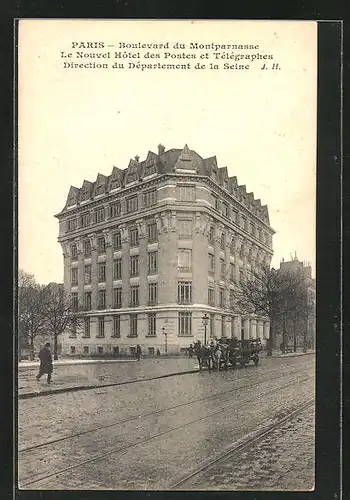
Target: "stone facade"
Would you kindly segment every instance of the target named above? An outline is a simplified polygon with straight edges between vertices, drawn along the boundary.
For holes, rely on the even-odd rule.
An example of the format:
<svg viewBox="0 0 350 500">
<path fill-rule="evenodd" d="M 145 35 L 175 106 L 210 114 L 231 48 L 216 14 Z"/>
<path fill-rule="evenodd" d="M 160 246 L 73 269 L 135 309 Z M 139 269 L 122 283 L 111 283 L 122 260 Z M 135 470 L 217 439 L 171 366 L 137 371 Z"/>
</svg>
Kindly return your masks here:
<svg viewBox="0 0 350 500">
<path fill-rule="evenodd" d="M 85 320 L 83 331 L 67 332 L 62 339 L 62 352 L 67 355 L 132 354 L 139 343 L 144 354 L 154 354 L 157 349 L 175 354 L 185 350 L 195 339 L 204 340 L 203 314 L 209 315 L 210 319 L 207 329 L 207 336 L 240 336 L 268 338 L 269 326 L 267 318 L 242 318 L 231 308 L 230 293 L 239 282 L 240 277 L 252 267 L 271 263 L 273 230 L 270 226 L 267 208 L 232 177 L 228 178 L 227 167 L 218 168 L 216 157 L 204 159 L 187 147 L 165 151 L 160 144 L 157 154 L 149 152 L 145 161 L 131 160 L 127 169 L 122 170 L 115 167 L 109 177 L 99 174 L 95 183 L 84 181 L 81 189 L 71 187 L 65 207 L 57 216 L 59 223 L 59 241 L 62 246 L 64 261 L 64 285 L 67 291 L 73 294 Z"/>
</svg>

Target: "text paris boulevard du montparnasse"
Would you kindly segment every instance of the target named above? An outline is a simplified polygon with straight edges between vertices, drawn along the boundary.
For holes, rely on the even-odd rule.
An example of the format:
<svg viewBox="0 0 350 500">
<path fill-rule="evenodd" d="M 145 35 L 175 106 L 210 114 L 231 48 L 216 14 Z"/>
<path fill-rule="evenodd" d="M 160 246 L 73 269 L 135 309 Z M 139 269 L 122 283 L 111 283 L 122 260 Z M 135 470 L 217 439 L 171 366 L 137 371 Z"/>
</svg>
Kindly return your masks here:
<svg viewBox="0 0 350 500">
<path fill-rule="evenodd" d="M 68 50 L 60 50 L 60 56 L 64 69 L 103 69 L 136 70 L 143 71 L 147 70 L 164 69 L 187 70 L 191 69 L 234 70 L 250 70 L 254 64 L 259 64 L 258 68 L 276 70 L 281 69 L 279 63 L 274 61 L 274 55 L 265 52 L 258 44 L 227 44 L 190 42 L 189 44 L 164 42 L 166 43 L 119 42 L 111 45 L 101 41 L 72 41 Z"/>
</svg>

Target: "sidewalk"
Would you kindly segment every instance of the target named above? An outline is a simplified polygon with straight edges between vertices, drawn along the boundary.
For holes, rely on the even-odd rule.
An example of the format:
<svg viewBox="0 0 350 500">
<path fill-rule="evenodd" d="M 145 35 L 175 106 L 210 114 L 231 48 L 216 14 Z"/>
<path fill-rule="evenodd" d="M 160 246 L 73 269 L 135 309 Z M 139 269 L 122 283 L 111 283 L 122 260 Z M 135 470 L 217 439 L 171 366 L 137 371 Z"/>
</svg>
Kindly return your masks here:
<svg viewBox="0 0 350 500">
<path fill-rule="evenodd" d="M 61 358 L 61 359 L 53 361 L 54 366 L 71 365 L 91 364 L 102 363 L 117 363 L 136 362 L 137 360 L 132 358 L 128 359 L 87 359 L 65 358 Z M 39 360 L 30 361 L 26 360 L 23 360 L 18 363 L 18 370 L 34 367 L 38 369 L 40 362 Z"/>
<path fill-rule="evenodd" d="M 92 388 L 111 386 L 164 377 L 185 373 L 192 373 L 198 371 L 198 362 L 196 358 L 191 359 L 180 357 L 172 358 L 145 358 L 138 362 L 134 360 L 75 360 L 75 362 L 53 361 L 53 372 L 51 384 L 47 384 L 45 374 L 40 381 L 36 381 L 35 377 L 38 371 L 39 363 L 35 362 L 28 363 L 18 371 L 18 390 L 19 400 L 46 394 L 69 392 L 73 390 L 82 390 Z"/>
</svg>

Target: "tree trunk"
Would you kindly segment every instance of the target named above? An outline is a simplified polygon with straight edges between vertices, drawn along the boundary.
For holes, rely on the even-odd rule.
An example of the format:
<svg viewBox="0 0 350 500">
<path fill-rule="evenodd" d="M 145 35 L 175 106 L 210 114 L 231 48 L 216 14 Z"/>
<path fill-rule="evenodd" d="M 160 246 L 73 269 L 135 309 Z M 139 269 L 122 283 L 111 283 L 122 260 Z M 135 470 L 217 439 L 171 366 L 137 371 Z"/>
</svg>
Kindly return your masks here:
<svg viewBox="0 0 350 500">
<path fill-rule="evenodd" d="M 32 336 L 30 336 L 30 343 L 29 347 L 30 353 L 30 360 L 33 361 L 34 359 L 34 337 Z"/>
<path fill-rule="evenodd" d="M 296 352 L 297 343 L 296 340 L 296 322 L 294 319 L 293 326 L 293 331 L 294 347 L 293 345 L 294 349 L 294 352 Z"/>
<path fill-rule="evenodd" d="M 54 343 L 53 356 L 54 360 L 58 360 L 58 352 L 57 354 L 58 348 L 57 335 L 54 333 L 53 337 Z"/>
<path fill-rule="evenodd" d="M 273 347 L 274 339 L 273 340 L 274 331 L 272 323 L 273 323 L 271 319 L 270 320 L 269 333 L 269 337 L 267 340 L 267 356 L 272 356 L 272 351 Z"/>
</svg>

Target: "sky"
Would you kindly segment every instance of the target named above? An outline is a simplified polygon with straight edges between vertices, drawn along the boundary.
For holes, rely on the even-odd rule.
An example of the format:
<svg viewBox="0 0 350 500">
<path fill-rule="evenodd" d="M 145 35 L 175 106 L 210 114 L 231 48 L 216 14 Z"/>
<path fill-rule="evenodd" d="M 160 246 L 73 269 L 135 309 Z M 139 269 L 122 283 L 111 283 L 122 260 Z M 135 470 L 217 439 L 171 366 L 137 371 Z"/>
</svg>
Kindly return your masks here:
<svg viewBox="0 0 350 500">
<path fill-rule="evenodd" d="M 317 26 L 315 22 L 167 21 L 24 20 L 20 22 L 19 37 L 18 115 L 19 127 L 18 173 L 19 199 L 18 227 L 19 237 L 19 267 L 34 275 L 39 283 L 63 282 L 63 259 L 61 247 L 58 242 L 58 221 L 54 216 L 63 208 L 71 185 L 81 187 L 84 179 L 94 181 L 99 173 L 110 175 L 113 167 L 126 168 L 130 159 L 138 155 L 142 161 L 150 150 L 156 153 L 158 144 L 163 144 L 166 149 L 181 148 L 186 144 L 204 158 L 216 155 L 219 167 L 227 166 L 230 176 L 237 176 L 238 182 L 268 206 L 271 225 L 276 232 L 273 238 L 274 256 L 271 264 L 276 268 L 283 257 L 286 261 L 296 252 L 299 260 L 310 262 L 315 276 L 316 112 L 317 83 Z M 67 69 L 62 66 L 65 61 L 81 63 L 71 43 L 104 42 L 104 49 L 81 49 L 84 54 L 125 52 L 118 47 L 119 43 L 170 43 L 171 50 L 159 50 L 160 59 L 144 59 L 146 50 L 131 49 L 126 52 L 141 52 L 141 63 L 191 63 L 191 69 L 181 70 L 154 69 L 148 70 L 128 69 L 127 64 L 138 59 L 128 58 L 98 60 L 109 64 L 108 69 Z M 224 69 L 224 63 L 235 64 L 235 60 L 223 59 L 216 60 L 213 51 L 222 55 L 235 53 L 272 55 L 274 60 L 265 59 L 249 61 L 249 70 Z M 260 48 L 251 50 L 189 50 L 191 41 L 206 44 L 251 44 Z M 175 54 L 196 54 L 196 60 L 164 58 L 164 52 Z M 110 65 L 116 61 L 124 62 L 124 69 L 112 69 Z M 184 51 L 171 48 L 175 42 L 186 44 Z M 194 69 L 195 63 L 204 61 L 205 69 Z M 279 62 L 279 69 L 273 71 L 270 64 Z M 209 53 L 209 59 L 200 59 L 201 53 Z M 210 69 L 210 63 L 218 64 L 219 69 Z M 269 65 L 267 70 L 262 69 L 264 62 Z M 83 62 L 93 61 L 89 55 Z"/>
</svg>

